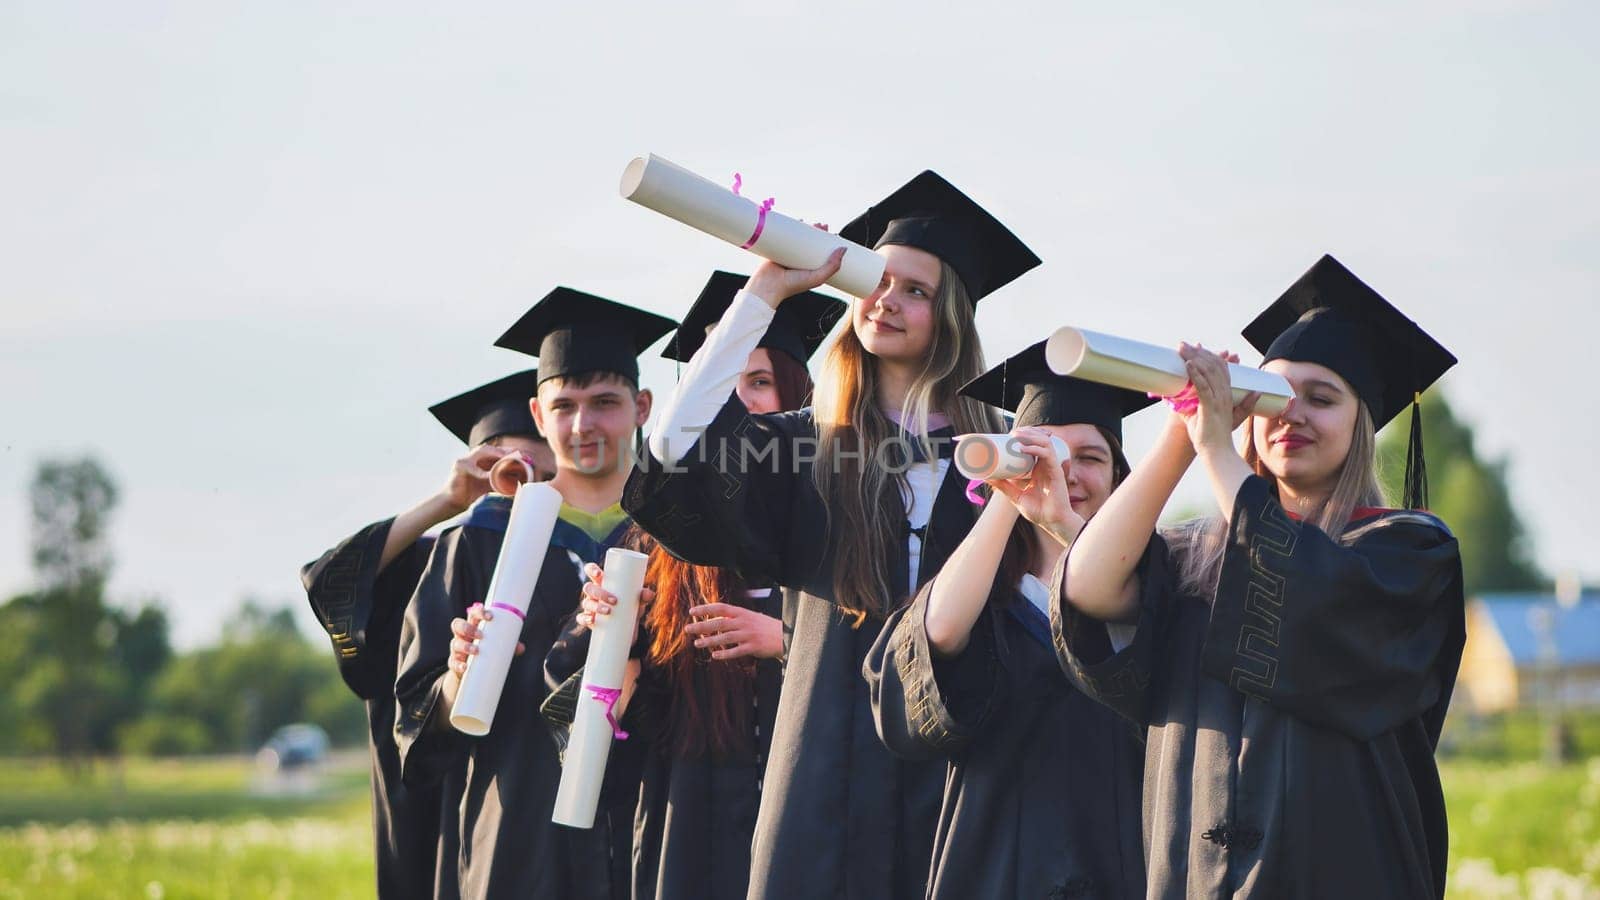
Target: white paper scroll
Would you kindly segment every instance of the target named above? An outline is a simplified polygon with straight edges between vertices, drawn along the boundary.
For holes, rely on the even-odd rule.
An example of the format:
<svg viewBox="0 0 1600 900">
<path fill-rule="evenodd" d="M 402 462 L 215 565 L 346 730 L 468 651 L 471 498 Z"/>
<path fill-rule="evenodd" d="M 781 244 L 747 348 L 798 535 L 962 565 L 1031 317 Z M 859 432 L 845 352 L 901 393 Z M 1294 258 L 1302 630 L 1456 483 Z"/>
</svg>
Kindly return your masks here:
<svg viewBox="0 0 1600 900">
<path fill-rule="evenodd" d="M 1037 459 L 1020 451 L 1020 446 L 1011 435 L 973 433 L 959 436 L 953 454 L 954 465 L 965 478 L 977 480 L 989 480 L 1015 478 L 1031 471 Z M 1051 443 L 1060 463 L 1071 459 L 1069 446 L 1058 437 L 1051 436 Z"/>
<path fill-rule="evenodd" d="M 840 271 L 826 283 L 855 297 L 867 297 L 879 287 L 886 260 L 877 252 L 771 210 L 763 213 L 761 205 L 655 155 L 632 160 L 623 173 L 620 189 L 622 197 L 791 269 L 811 269 L 822 265 L 837 247 L 847 248 Z"/>
<path fill-rule="evenodd" d="M 610 615 L 596 617 L 552 816 L 553 823 L 579 828 L 589 828 L 593 825 L 605 769 L 614 735 L 616 718 L 621 716 L 612 709 L 622 690 L 629 651 L 638 614 L 638 598 L 644 579 L 648 558 L 643 554 L 620 548 L 608 549 L 604 567 L 603 586 L 618 599 Z"/>
<path fill-rule="evenodd" d="M 1051 335 L 1046 346 L 1046 362 L 1055 373 L 1122 388 L 1169 396 L 1180 392 L 1189 381 L 1183 360 L 1174 349 L 1071 327 L 1061 327 Z M 1273 416 L 1282 412 L 1294 395 L 1287 380 L 1278 374 L 1231 363 L 1228 367 L 1235 403 L 1253 390 L 1261 393 L 1254 410 L 1255 415 Z"/>
<path fill-rule="evenodd" d="M 479 624 L 483 633 L 477 642 L 478 653 L 469 657 L 450 715 L 451 726 L 468 735 L 483 736 L 490 731 L 508 672 L 562 502 L 561 494 L 546 483 L 523 483 L 516 490 L 503 543 L 484 603 L 494 614 L 493 620 Z"/>
</svg>

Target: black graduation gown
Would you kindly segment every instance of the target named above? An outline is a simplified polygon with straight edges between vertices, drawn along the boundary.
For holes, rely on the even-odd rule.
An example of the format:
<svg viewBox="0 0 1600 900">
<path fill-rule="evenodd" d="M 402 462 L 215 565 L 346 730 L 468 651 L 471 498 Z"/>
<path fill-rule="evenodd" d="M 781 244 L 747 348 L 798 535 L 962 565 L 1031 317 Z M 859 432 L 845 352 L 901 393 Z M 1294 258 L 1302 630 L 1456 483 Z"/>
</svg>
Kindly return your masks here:
<svg viewBox="0 0 1600 900">
<path fill-rule="evenodd" d="M 453 885 L 434 885 L 441 827 L 439 785 L 403 785 L 393 734 L 395 710 L 392 693 L 404 609 L 423 571 L 433 541 L 427 537 L 407 548 L 380 571 L 381 555 L 394 518 L 370 524 L 301 569 L 301 581 L 321 625 L 329 634 L 341 676 L 353 692 L 364 701 L 368 722 L 378 895 L 384 898 L 420 898 L 453 895 Z"/>
<path fill-rule="evenodd" d="M 1387 510 L 1354 520 L 1338 541 L 1288 516 L 1266 480 L 1251 476 L 1237 494 L 1214 599 L 1181 593 L 1176 576 L 1187 542 L 1156 535 L 1140 562 L 1141 595 L 1136 637 L 1121 653 L 1109 654 L 1104 626 L 1063 603 L 1059 574 L 1051 619 L 1056 648 L 1065 669 L 1083 689 L 1148 728 L 1143 815 L 1150 897 L 1356 897 L 1364 899 L 1443 897 L 1447 845 L 1444 801 L 1433 754 L 1453 687 L 1465 635 L 1459 547 L 1445 525 L 1427 513 Z"/>
<path fill-rule="evenodd" d="M 750 850 L 761 794 L 762 781 L 782 684 L 782 668 L 776 659 L 756 661 L 750 752 L 729 758 L 687 757 L 676 754 L 666 740 L 666 723 L 673 686 L 659 668 L 644 666 L 621 725 L 630 735 L 628 742 L 644 756 L 635 818 L 632 893 L 634 900 L 735 900 L 746 896 L 750 870 Z M 547 682 L 554 688 L 572 689 L 587 652 L 587 629 L 569 644 L 559 640 L 546 661 Z M 752 599 L 742 604 L 775 618 L 782 614 L 776 591 L 769 597 Z M 571 725 L 571 702 L 560 705 L 552 718 L 558 726 Z M 706 685 L 698 679 L 689 688 L 699 692 L 702 709 L 712 701 Z M 649 642 L 648 630 L 641 626 L 640 646 Z M 614 771 L 608 760 L 608 777 Z"/>
<path fill-rule="evenodd" d="M 577 830 L 550 822 L 560 772 L 555 741 L 537 711 L 546 694 L 542 662 L 568 615 L 577 607 L 581 583 L 576 558 L 589 562 L 597 544 L 568 523 L 559 521 L 535 587 L 520 637 L 527 651 L 512 662 L 491 732 L 475 739 L 435 720 L 434 712 L 448 664 L 451 620 L 485 598 L 502 543 L 510 498 L 491 495 L 475 504 L 464 524 L 442 532 L 407 610 L 395 695 L 400 708 L 396 729 L 402 775 L 408 784 L 435 781 L 461 758 L 465 761 L 462 791 L 444 801 L 459 804 L 459 883 L 462 896 L 476 898 L 599 898 L 620 900 L 626 896 L 632 820 L 615 821 L 603 812 L 592 829 Z"/>
<path fill-rule="evenodd" d="M 905 760 L 892 756 L 877 737 L 861 666 L 883 622 L 872 618 L 860 623 L 832 603 L 832 564 L 822 500 L 812 485 L 809 451 L 817 436 L 810 410 L 753 416 L 731 397 L 700 439 L 707 461 L 701 461 L 698 447 L 680 464 L 665 466 L 647 456 L 630 478 L 622 503 L 636 522 L 676 555 L 696 564 L 733 568 L 749 583 L 774 583 L 784 588 L 784 619 L 789 649 L 752 852 L 749 897 L 918 898 L 923 896 L 942 790 L 943 764 L 936 760 Z M 962 480 L 951 466 L 935 500 L 922 546 L 917 586 L 936 573 L 976 520 Z M 908 543 L 902 543 L 890 571 L 907 572 Z M 741 468 L 738 459 L 742 446 L 754 449 Z M 720 464 L 710 462 L 725 450 L 731 455 Z"/>
<path fill-rule="evenodd" d="M 925 628 L 931 582 L 910 607 L 892 614 L 867 661 L 878 728 L 885 743 L 898 754 L 948 761 L 945 790 L 930 870 L 929 898 L 1137 898 L 1144 895 L 1143 847 L 1140 826 L 1140 792 L 1144 750 L 1135 727 L 1073 688 L 1062 674 L 1051 645 L 1048 618 L 1014 590 L 1003 604 L 992 598 L 975 624 L 968 646 L 956 658 L 935 658 Z"/>
</svg>

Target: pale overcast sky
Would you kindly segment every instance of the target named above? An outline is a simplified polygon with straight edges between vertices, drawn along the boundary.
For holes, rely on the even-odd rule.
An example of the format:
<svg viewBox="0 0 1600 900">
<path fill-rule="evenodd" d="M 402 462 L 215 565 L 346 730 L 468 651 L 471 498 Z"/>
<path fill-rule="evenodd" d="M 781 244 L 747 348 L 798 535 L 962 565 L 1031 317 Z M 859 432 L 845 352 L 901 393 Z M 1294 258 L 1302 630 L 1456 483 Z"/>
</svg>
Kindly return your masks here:
<svg viewBox="0 0 1600 900">
<path fill-rule="evenodd" d="M 1187 338 L 1238 348 L 1237 330 L 1323 252 L 1333 252 L 1463 359 L 1445 387 L 1490 456 L 1503 456 L 1543 566 L 1600 577 L 1589 508 L 1600 495 L 1590 378 L 1600 322 L 1600 139 L 1595 122 L 1600 14 L 1594 4 L 1529 2 L 1235 3 L 1186 12 L 1139 4 L 762 3 L 758 14 L 705 4 L 130 3 L 8 0 L 0 19 L 0 594 L 29 586 L 26 483 L 41 457 L 94 453 L 124 488 L 114 527 L 117 598 L 162 597 L 186 646 L 209 640 L 244 594 L 301 605 L 296 568 L 342 536 L 431 492 L 460 448 L 424 411 L 433 401 L 530 363 L 489 345 L 506 325 L 557 282 L 680 315 L 711 268 L 749 268 L 744 254 L 617 198 L 616 183 L 629 158 L 652 151 L 718 180 L 742 171 L 749 195 L 776 195 L 779 210 L 838 225 L 925 167 L 936 169 L 1000 214 L 1046 263 L 980 306 L 978 321 L 992 362 L 1067 323 L 1163 342 Z M 652 354 L 645 380 L 665 392 L 675 373 Z M 1128 435 L 1136 460 L 1156 427 L 1148 413 Z"/>
</svg>

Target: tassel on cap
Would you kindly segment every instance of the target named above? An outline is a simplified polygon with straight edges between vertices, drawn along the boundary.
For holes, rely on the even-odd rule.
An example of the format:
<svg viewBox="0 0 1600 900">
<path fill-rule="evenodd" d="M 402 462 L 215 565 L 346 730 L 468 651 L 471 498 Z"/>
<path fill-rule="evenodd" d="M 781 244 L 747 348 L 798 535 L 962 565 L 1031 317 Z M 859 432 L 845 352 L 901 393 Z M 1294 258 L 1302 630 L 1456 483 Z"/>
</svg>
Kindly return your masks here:
<svg viewBox="0 0 1600 900">
<path fill-rule="evenodd" d="M 1420 398 L 1420 391 L 1414 394 L 1406 461 L 1403 504 L 1406 509 L 1423 510 L 1428 509 L 1428 488 L 1423 443 Z"/>
</svg>

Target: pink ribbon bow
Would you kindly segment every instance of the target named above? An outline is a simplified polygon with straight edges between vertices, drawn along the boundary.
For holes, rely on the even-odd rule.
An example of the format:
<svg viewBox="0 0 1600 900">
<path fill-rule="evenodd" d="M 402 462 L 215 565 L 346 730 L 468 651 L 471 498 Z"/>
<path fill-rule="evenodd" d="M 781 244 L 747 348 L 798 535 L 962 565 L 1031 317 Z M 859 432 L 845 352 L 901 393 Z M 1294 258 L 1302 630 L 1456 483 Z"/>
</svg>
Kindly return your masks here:
<svg viewBox="0 0 1600 900">
<path fill-rule="evenodd" d="M 609 688 L 591 685 L 585 686 L 590 692 L 594 699 L 606 705 L 605 717 L 612 729 L 614 738 L 618 740 L 628 740 L 629 734 L 621 729 L 615 716 L 615 706 L 621 696 L 621 690 L 617 688 Z"/>
<path fill-rule="evenodd" d="M 981 507 L 986 505 L 986 500 L 980 495 L 976 493 L 978 487 L 984 484 L 983 479 L 973 479 L 968 482 L 965 493 L 966 498 L 971 504 Z"/>
<path fill-rule="evenodd" d="M 774 206 L 775 198 L 769 197 L 764 200 L 759 208 L 757 224 L 750 238 L 740 246 L 740 249 L 748 250 L 755 245 L 763 233 L 767 215 Z M 742 177 L 737 171 L 734 175 L 732 191 L 736 196 L 740 196 L 740 192 L 742 185 Z"/>
<path fill-rule="evenodd" d="M 1171 409 L 1183 416 L 1188 416 L 1194 413 L 1198 407 L 1198 398 L 1196 390 L 1191 382 L 1186 384 L 1180 391 L 1172 395 L 1162 395 L 1154 393 L 1147 393 L 1148 397 L 1165 401 Z"/>
</svg>

